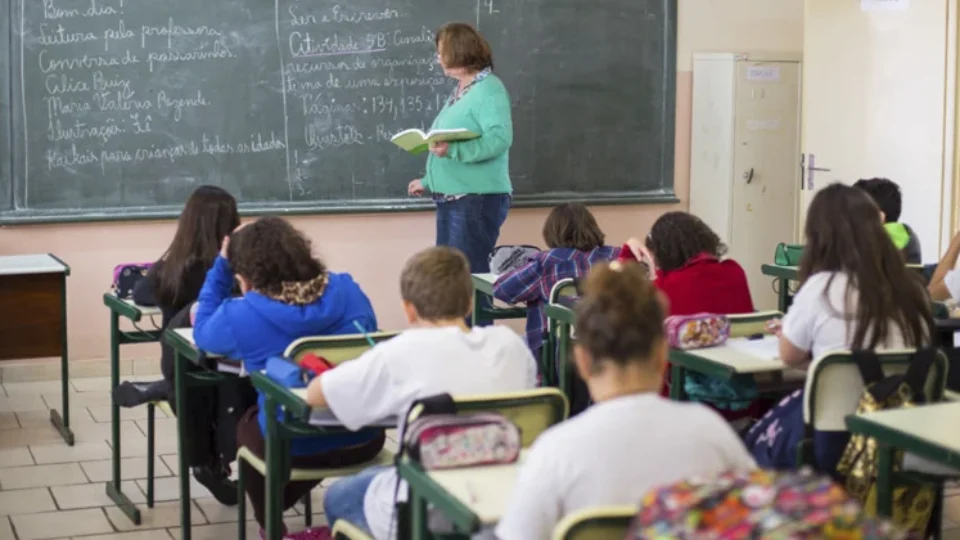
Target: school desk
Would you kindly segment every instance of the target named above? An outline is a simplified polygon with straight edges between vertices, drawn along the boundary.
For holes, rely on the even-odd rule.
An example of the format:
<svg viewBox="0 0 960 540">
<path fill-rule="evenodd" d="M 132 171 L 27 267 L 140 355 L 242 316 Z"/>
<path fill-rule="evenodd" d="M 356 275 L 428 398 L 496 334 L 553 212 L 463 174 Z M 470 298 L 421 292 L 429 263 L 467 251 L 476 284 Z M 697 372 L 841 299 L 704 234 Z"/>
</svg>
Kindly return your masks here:
<svg viewBox="0 0 960 540">
<path fill-rule="evenodd" d="M 119 299 L 112 291 L 103 294 L 103 302 L 110 312 L 110 360 L 111 396 L 120 383 L 119 378 L 120 346 L 127 344 L 153 342 L 158 342 L 161 334 L 159 327 L 160 321 L 156 319 L 162 315 L 158 307 L 139 306 L 129 299 Z M 129 519 L 135 524 L 141 524 L 141 515 L 139 510 L 121 490 L 121 457 L 120 406 L 111 399 L 111 414 L 112 478 L 106 485 L 106 493 Z M 120 318 L 128 320 L 134 327 L 133 331 L 120 330 Z M 153 495 L 152 490 L 153 482 L 148 482 L 147 504 L 152 507 Z M 153 478 L 153 460 L 149 459 L 148 464 L 147 477 Z M 152 441 L 154 431 L 152 422 L 148 422 L 148 438 Z M 140 325 L 149 320 L 149 328 Z M 148 448 L 152 446 L 148 440 Z"/>
<path fill-rule="evenodd" d="M 238 364 L 216 355 L 208 354 L 198 349 L 194 341 L 192 328 L 166 329 L 163 338 L 164 342 L 174 349 L 174 386 L 177 415 L 178 449 L 178 471 L 180 487 L 180 510 L 181 540 L 191 540 L 191 507 L 190 484 L 191 473 L 187 459 L 187 439 L 189 435 L 187 427 L 188 393 L 194 389 L 206 387 L 217 387 L 222 385 L 230 374 L 239 374 Z M 202 368 L 197 370 L 188 369 L 193 365 Z"/>
<path fill-rule="evenodd" d="M 427 521 L 427 506 L 432 507 L 445 516 L 461 534 L 477 533 L 481 528 L 495 525 L 500 519 L 504 512 L 516 481 L 517 474 L 525 456 L 525 450 L 516 464 L 510 464 L 435 471 L 426 471 L 417 463 L 407 459 L 401 460 L 397 467 L 399 476 L 409 483 L 408 497 L 409 523 L 413 539 L 418 540 L 432 537 L 429 532 Z"/>
<path fill-rule="evenodd" d="M 0 311 L 3 315 L 0 324 L 0 360 L 51 357 L 59 356 L 61 360 L 61 410 L 50 409 L 50 420 L 68 445 L 73 446 L 75 438 L 70 428 L 69 401 L 69 382 L 66 278 L 71 274 L 69 266 L 52 254 L 0 256 Z"/>
<path fill-rule="evenodd" d="M 266 525 L 266 538 L 280 538 L 283 511 L 282 498 L 283 488 L 290 476 L 290 442 L 293 437 L 306 437 L 343 432 L 345 428 L 326 410 L 313 410 L 306 402 L 306 389 L 290 389 L 280 384 L 262 373 L 250 373 L 251 380 L 255 388 L 264 394 L 264 409 L 269 410 L 276 410 L 278 406 L 283 407 L 284 414 L 282 419 L 276 415 L 267 415 L 265 438 L 265 457 L 266 472 L 265 477 L 266 499 L 265 517 Z M 368 427 L 375 427 L 389 429 L 398 426 L 396 417 L 384 419 Z M 370 465 L 379 465 L 383 463 L 371 463 Z"/>
<path fill-rule="evenodd" d="M 490 273 L 483 274 L 471 274 L 474 292 L 474 299 L 472 317 L 472 324 L 476 326 L 481 324 L 490 323 L 496 320 L 526 318 L 527 308 L 522 306 L 515 307 L 484 307 L 482 300 L 485 298 L 489 299 L 489 305 L 494 306 L 493 286 L 498 276 Z"/>
<path fill-rule="evenodd" d="M 670 399 L 678 401 L 685 400 L 686 396 L 684 390 L 687 371 L 692 371 L 721 380 L 728 380 L 739 374 L 778 373 L 788 368 L 779 359 L 773 359 L 734 345 L 739 342 L 732 339 L 723 345 L 706 348 L 689 350 L 671 349 L 669 359 L 671 370 Z M 771 335 L 763 340 L 776 340 Z"/>
<path fill-rule="evenodd" d="M 794 266 L 784 266 L 772 264 L 763 264 L 761 267 L 762 274 L 768 276 L 776 278 L 778 299 L 778 310 L 783 313 L 786 313 L 792 301 L 792 295 L 789 288 L 790 281 L 797 281 L 799 277 L 798 267 Z"/>
<path fill-rule="evenodd" d="M 879 516 L 891 517 L 893 500 L 894 451 L 901 450 L 948 467 L 960 468 L 960 430 L 955 428 L 960 422 L 960 402 L 946 403 L 881 411 L 859 415 L 850 415 L 845 419 L 849 432 L 862 434 L 876 439 L 878 446 L 877 495 L 877 512 Z"/>
</svg>

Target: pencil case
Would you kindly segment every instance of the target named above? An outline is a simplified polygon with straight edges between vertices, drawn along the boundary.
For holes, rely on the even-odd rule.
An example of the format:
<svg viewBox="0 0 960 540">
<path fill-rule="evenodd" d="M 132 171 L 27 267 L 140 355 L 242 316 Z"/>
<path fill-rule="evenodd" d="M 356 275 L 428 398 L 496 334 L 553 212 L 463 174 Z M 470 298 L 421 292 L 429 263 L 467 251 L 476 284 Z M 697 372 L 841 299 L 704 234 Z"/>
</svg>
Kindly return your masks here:
<svg viewBox="0 0 960 540">
<path fill-rule="evenodd" d="M 404 439 L 404 446 L 409 456 L 420 463 L 425 470 L 436 470 L 475 466 L 513 463 L 518 459 L 521 447 L 520 429 L 503 415 L 492 413 L 479 413 L 470 415 L 442 414 L 425 416 L 414 421 L 407 427 Z"/>
<path fill-rule="evenodd" d="M 113 272 L 113 280 L 112 287 L 115 294 L 118 298 L 125 299 L 130 298 L 137 282 L 145 276 L 154 263 L 123 263 L 114 267 Z"/>
<path fill-rule="evenodd" d="M 706 313 L 700 314 L 668 317 L 664 324 L 668 342 L 672 348 L 685 350 L 709 347 L 723 344 L 730 336 L 730 322 L 726 316 Z"/>
</svg>

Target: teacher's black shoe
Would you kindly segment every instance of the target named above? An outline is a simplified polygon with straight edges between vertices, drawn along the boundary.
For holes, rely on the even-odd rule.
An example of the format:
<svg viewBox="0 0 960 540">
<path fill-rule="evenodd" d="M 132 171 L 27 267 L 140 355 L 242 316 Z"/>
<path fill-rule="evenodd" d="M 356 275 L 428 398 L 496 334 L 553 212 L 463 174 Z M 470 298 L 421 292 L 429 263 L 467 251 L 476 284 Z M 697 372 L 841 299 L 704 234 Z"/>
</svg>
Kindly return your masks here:
<svg viewBox="0 0 960 540">
<path fill-rule="evenodd" d="M 213 469 L 209 467 L 194 467 L 192 470 L 194 478 L 202 485 L 207 488 L 217 501 L 226 506 L 236 506 L 238 502 L 237 483 L 229 479 L 229 475 L 226 471 Z"/>
<path fill-rule="evenodd" d="M 135 382 L 125 381 L 116 388 L 113 393 L 113 397 L 116 404 L 121 407 L 135 407 L 153 401 L 167 400 L 169 393 L 169 385 L 166 380 L 160 380 L 152 382 Z"/>
</svg>

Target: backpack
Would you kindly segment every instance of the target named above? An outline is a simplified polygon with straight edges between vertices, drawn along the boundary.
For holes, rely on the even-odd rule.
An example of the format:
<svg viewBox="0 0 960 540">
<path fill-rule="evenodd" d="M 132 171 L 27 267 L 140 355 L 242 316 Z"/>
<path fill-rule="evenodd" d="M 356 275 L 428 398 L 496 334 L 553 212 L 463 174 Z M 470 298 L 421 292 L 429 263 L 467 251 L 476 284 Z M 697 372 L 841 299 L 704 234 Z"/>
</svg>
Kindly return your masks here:
<svg viewBox="0 0 960 540">
<path fill-rule="evenodd" d="M 526 245 L 503 245 L 495 248 L 488 258 L 491 273 L 498 275 L 504 274 L 516 269 L 524 265 L 532 258 L 541 253 L 540 249 L 534 246 Z"/>
<path fill-rule="evenodd" d="M 897 375 L 884 376 L 882 365 L 875 354 L 868 352 L 858 352 L 853 354 L 866 389 L 860 398 L 856 412 L 859 415 L 871 412 L 915 406 L 926 402 L 924 387 L 937 352 L 933 349 L 921 349 L 914 354 L 905 373 Z M 876 440 L 861 434 L 853 434 L 850 439 L 837 466 L 837 472 L 846 477 L 845 484 L 850 494 L 871 510 L 876 509 L 876 484 L 878 460 Z M 894 488 L 893 513 L 894 522 L 915 532 L 923 533 L 926 529 L 932 513 L 936 496 L 933 488 L 921 484 Z M 895 451 L 894 457 L 895 469 L 902 467 L 903 451 Z"/>
<path fill-rule="evenodd" d="M 711 477 L 688 479 L 650 491 L 641 499 L 640 508 L 630 527 L 626 540 L 653 539 L 729 540 L 750 539 L 802 539 L 809 538 L 878 540 L 883 539 L 911 538 L 908 532 L 899 531 L 892 523 L 867 517 L 859 504 L 827 476 L 817 475 L 808 468 L 797 471 L 781 472 L 762 470 L 730 472 Z"/>
<path fill-rule="evenodd" d="M 144 278 L 154 263 L 124 263 L 115 266 L 113 270 L 113 277 L 112 288 L 116 296 L 121 299 L 127 299 L 131 297 L 134 288 L 137 282 Z"/>
</svg>

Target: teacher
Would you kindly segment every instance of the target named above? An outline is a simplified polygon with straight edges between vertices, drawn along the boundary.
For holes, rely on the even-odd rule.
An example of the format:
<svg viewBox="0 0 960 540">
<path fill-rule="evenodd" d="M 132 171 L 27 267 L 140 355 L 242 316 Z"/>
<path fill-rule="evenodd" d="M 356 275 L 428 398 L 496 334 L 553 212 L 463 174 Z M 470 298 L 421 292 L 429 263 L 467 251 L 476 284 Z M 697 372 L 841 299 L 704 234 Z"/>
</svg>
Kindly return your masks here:
<svg viewBox="0 0 960 540">
<path fill-rule="evenodd" d="M 489 44 L 477 30 L 465 23 L 449 23 L 438 29 L 435 38 L 438 62 L 446 75 L 456 80 L 458 84 L 434 120 L 431 129 L 447 129 L 464 128 L 481 136 L 470 141 L 442 142 L 431 145 L 424 178 L 411 181 L 408 187 L 409 195 L 420 196 L 429 190 L 436 204 L 436 245 L 456 247 L 466 255 L 472 273 L 489 273 L 489 256 L 496 245 L 501 227 L 509 211 L 512 189 L 509 173 L 509 152 L 513 139 L 510 99 L 504 84 L 493 72 L 493 60 Z"/>
</svg>

